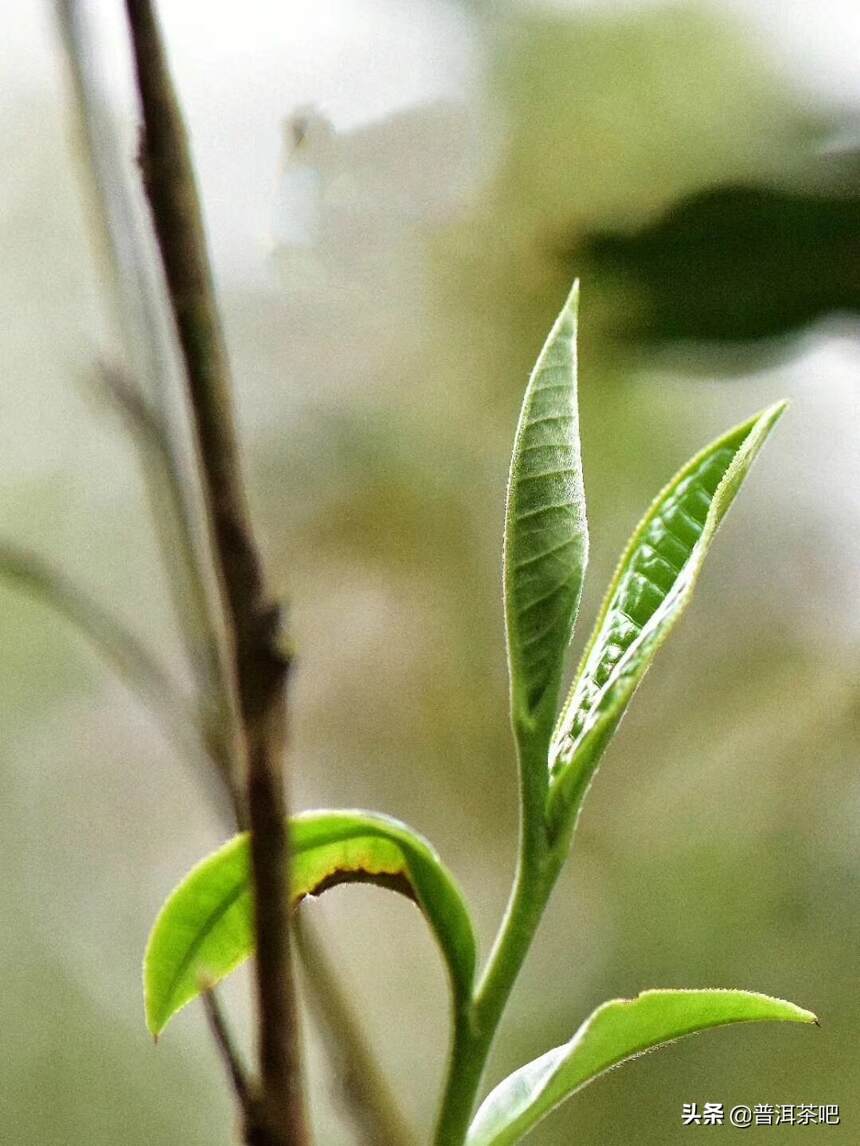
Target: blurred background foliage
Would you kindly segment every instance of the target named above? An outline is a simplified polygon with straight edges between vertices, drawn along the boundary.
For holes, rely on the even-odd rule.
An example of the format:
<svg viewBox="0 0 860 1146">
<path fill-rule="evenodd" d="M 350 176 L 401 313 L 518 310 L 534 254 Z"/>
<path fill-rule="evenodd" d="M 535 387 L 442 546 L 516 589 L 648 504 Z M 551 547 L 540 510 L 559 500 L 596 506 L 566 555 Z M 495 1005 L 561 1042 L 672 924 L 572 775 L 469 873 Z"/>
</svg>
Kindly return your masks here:
<svg viewBox="0 0 860 1146">
<path fill-rule="evenodd" d="M 680 1143 L 682 1101 L 843 1103 L 843 1130 L 804 1128 L 804 1142 L 857 1137 L 859 811 L 856 588 L 860 526 L 857 398 L 859 21 L 850 4 L 570 4 L 331 1 L 304 12 L 257 0 L 242 8 L 196 2 L 161 8 L 189 117 L 236 369 L 254 503 L 278 583 L 288 597 L 298 664 L 293 697 L 292 797 L 297 808 L 328 804 L 383 808 L 426 832 L 462 880 L 486 945 L 503 906 L 513 861 L 516 812 L 500 599 L 501 508 L 513 426 L 526 374 L 574 273 L 583 277 L 581 361 L 584 451 L 593 554 L 578 648 L 623 540 L 661 483 L 709 437 L 781 395 L 794 403 L 718 543 L 691 613 L 639 695 L 590 797 L 574 853 L 518 989 L 492 1069 L 493 1079 L 563 1038 L 603 999 L 652 986 L 740 985 L 794 998 L 822 1016 L 822 1031 L 731 1030 L 651 1056 L 597 1083 L 535 1132 L 534 1143 Z M 155 1052 L 140 1012 L 139 960 L 149 925 L 166 891 L 223 833 L 201 787 L 153 722 L 72 630 L 10 587 L 0 584 L 0 968 L 0 1139 L 24 1146 L 229 1142 L 230 1104 L 199 1013 L 186 1013 Z M 139 631 L 179 674 L 183 671 L 133 449 L 90 385 L 97 357 L 115 352 L 103 268 L 95 257 L 51 5 L 19 7 L 0 57 L 0 178 L 1 534 L 44 554 Z M 413 1125 L 427 1134 L 447 1037 L 444 975 L 416 912 L 393 896 L 344 888 L 311 905 Z M 105 97 L 131 163 L 134 127 L 118 4 L 88 5 L 103 48 Z M 309 1022 L 308 1050 L 320 1142 L 353 1141 Z M 238 1026 L 249 1028 L 242 977 L 226 993 Z M 748 1140 L 786 1142 L 785 1130 L 751 1128 Z"/>
</svg>

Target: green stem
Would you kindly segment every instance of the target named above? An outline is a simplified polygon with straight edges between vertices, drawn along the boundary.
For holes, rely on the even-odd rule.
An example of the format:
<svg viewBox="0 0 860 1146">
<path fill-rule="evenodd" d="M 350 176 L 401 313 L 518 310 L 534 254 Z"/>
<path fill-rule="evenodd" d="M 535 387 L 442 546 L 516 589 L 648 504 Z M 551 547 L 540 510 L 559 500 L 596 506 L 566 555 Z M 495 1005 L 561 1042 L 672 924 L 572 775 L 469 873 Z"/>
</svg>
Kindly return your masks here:
<svg viewBox="0 0 860 1146">
<path fill-rule="evenodd" d="M 463 1146 L 474 1109 L 480 1084 L 497 1029 L 514 985 L 532 942 L 562 865 L 565 851 L 550 842 L 544 823 L 544 807 L 546 791 L 546 749 L 542 738 L 520 731 L 517 736 L 519 748 L 521 795 L 520 841 L 516 876 L 504 918 L 470 1009 L 464 1014 L 455 1016 L 453 1041 L 441 1109 L 434 1140 L 435 1146 Z"/>
</svg>

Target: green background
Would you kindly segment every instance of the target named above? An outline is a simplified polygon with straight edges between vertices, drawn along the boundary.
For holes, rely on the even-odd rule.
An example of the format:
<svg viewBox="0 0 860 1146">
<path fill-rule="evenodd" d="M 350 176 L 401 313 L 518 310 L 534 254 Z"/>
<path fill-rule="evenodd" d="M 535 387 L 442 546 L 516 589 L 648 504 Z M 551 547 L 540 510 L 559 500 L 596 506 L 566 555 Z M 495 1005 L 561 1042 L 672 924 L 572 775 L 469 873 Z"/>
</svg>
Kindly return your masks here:
<svg viewBox="0 0 860 1146">
<path fill-rule="evenodd" d="M 364 102 L 410 62 L 387 59 L 378 44 L 407 18 L 385 4 L 332 6 L 332 32 L 265 5 L 196 23 L 177 6 L 166 24 L 201 166 L 235 367 L 253 500 L 276 585 L 288 596 L 297 667 L 292 697 L 291 798 L 296 807 L 363 806 L 398 815 L 429 837 L 464 885 L 485 951 L 503 907 L 513 862 L 517 816 L 499 585 L 504 486 L 516 414 L 528 370 L 574 274 L 582 276 L 581 403 L 592 560 L 576 647 L 580 647 L 624 539 L 662 483 L 708 439 L 783 395 L 793 401 L 718 539 L 689 613 L 634 702 L 590 795 L 574 851 L 515 995 L 491 1066 L 492 1080 L 562 1040 L 603 1000 L 653 986 L 740 986 L 791 998 L 821 1016 L 821 1031 L 767 1026 L 717 1032 L 645 1058 L 601 1080 L 545 1122 L 530 1142 L 664 1145 L 738 1135 L 732 1128 L 681 1128 L 681 1103 L 842 1103 L 842 1128 L 747 1129 L 745 1142 L 852 1141 L 858 1137 L 858 909 L 857 491 L 856 174 L 850 110 L 797 75 L 790 55 L 740 12 L 736 23 L 689 4 L 599 12 L 514 6 L 418 6 L 414 45 L 469 41 L 470 77 L 439 116 L 423 108 L 340 134 L 319 164 L 327 189 L 317 242 L 307 247 L 244 244 L 247 215 L 275 184 L 274 164 L 249 169 L 240 141 L 243 124 L 271 139 L 320 66 L 335 75 L 330 40 L 337 40 L 341 110 L 364 60 Z M 198 1008 L 182 1014 L 155 1050 L 143 1024 L 139 959 L 159 902 L 190 865 L 224 836 L 203 789 L 150 719 L 78 636 L 39 605 L 0 585 L 0 1141 L 26 1146 L 229 1143 L 234 1114 Z M 0 186 L 0 533 L 48 556 L 142 633 L 179 674 L 183 671 L 134 452 L 89 386 L 95 360 L 114 346 L 69 129 L 68 95 L 46 8 L 15 32 L 25 49 L 5 59 Z M 444 972 L 416 910 L 376 889 L 344 888 L 302 908 L 319 923 L 411 1122 L 427 1137 L 448 1039 Z M 353 1141 L 308 1019 L 308 1062 L 320 1143 Z M 268 92 L 254 52 L 276 34 L 291 87 Z M 246 979 L 240 974 L 225 993 L 236 1027 L 250 1034 Z M 657 224 L 692 196 L 693 230 Z M 813 47 L 829 16 L 825 3 L 803 25 Z M 117 96 L 112 111 L 132 151 L 129 105 Z M 696 197 L 716 192 L 703 232 L 695 222 Z M 754 260 L 738 234 L 773 236 Z M 724 189 L 757 187 L 752 204 Z M 456 175 L 437 179 L 442 154 Z"/>
</svg>

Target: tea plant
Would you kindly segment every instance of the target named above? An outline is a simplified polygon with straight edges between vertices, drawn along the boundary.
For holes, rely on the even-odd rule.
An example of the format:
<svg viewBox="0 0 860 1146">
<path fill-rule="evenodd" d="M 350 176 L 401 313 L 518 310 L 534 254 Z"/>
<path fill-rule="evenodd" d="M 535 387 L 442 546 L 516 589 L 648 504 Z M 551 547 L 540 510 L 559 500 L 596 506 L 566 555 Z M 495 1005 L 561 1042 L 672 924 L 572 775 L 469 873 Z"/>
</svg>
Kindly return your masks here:
<svg viewBox="0 0 860 1146">
<path fill-rule="evenodd" d="M 170 895 L 152 929 L 144 959 L 145 1014 L 150 1031 L 157 1037 L 180 1008 L 200 996 L 240 1105 L 247 1146 L 304 1146 L 309 1140 L 300 1062 L 291 923 L 300 900 L 343 882 L 365 882 L 404 894 L 417 904 L 435 937 L 449 974 L 453 1034 L 434 1141 L 437 1146 L 502 1146 L 519 1141 L 555 1106 L 610 1068 L 657 1045 L 712 1026 L 763 1020 L 815 1023 L 814 1015 L 786 1001 L 739 990 L 654 990 L 599 1006 L 568 1041 L 511 1074 L 476 1107 L 484 1069 L 500 1020 L 570 848 L 583 803 L 600 761 L 652 659 L 686 607 L 717 529 L 784 407 L 779 403 L 731 430 L 695 456 L 657 496 L 623 552 L 563 705 L 559 699 L 585 575 L 588 541 L 578 424 L 576 368 L 577 288 L 562 309 L 528 383 L 513 448 L 504 533 L 504 603 L 510 683 L 510 715 L 519 768 L 520 833 L 516 876 L 495 943 L 481 971 L 470 914 L 459 887 L 430 844 L 408 826 L 383 814 L 352 810 L 287 813 L 283 771 L 290 657 L 249 514 L 233 413 L 230 366 L 214 290 L 189 148 L 151 0 L 125 0 L 143 123 L 140 161 L 177 349 L 194 447 L 192 479 L 160 388 L 150 395 L 137 378 L 107 370 L 105 381 L 139 444 L 154 501 L 168 520 L 160 532 L 196 691 L 188 698 L 143 643 L 93 600 L 27 553 L 0 545 L 0 571 L 40 595 L 85 631 L 216 778 L 239 833 L 198 864 Z M 142 259 L 127 258 L 133 236 L 114 221 L 127 215 L 109 208 L 123 187 L 101 138 L 74 2 L 59 0 L 78 94 L 117 290 L 130 305 L 148 297 Z M 403 1139 L 359 1038 L 348 1037 L 353 1020 L 329 988 L 319 993 L 365 1087 L 352 1096 L 370 1141 L 392 1146 Z M 258 1069 L 250 1079 L 233 1044 L 213 987 L 254 954 Z M 146 334 L 155 341 L 161 315 L 151 314 Z"/>
<path fill-rule="evenodd" d="M 598 1008 L 568 1041 L 515 1072 L 492 1091 L 472 1117 L 481 1078 L 497 1026 L 570 847 L 582 805 L 602 755 L 657 651 L 685 609 L 716 531 L 785 405 L 776 404 L 728 432 L 697 454 L 657 496 L 624 550 L 563 706 L 557 711 L 566 651 L 575 625 L 587 561 L 588 541 L 578 428 L 575 341 L 578 291 L 575 286 L 530 376 L 517 431 L 509 478 L 504 544 L 504 589 L 512 725 L 519 763 L 521 823 L 518 867 L 509 905 L 487 964 L 476 981 L 476 947 L 468 909 L 456 884 L 427 841 L 404 824 L 373 812 L 311 811 L 291 818 L 291 903 L 348 880 L 378 884 L 405 893 L 419 905 L 441 949 L 450 979 L 453 1037 L 447 1080 L 435 1136 L 436 1146 L 498 1146 L 519 1141 L 551 1109 L 611 1067 L 646 1050 L 694 1032 L 724 1024 L 763 1020 L 815 1023 L 815 1016 L 791 1003 L 752 992 L 732 990 L 649 990 L 630 1000 L 613 1000 Z M 201 862 L 169 897 L 153 928 L 145 956 L 145 1004 L 149 1029 L 157 1036 L 178 1010 L 249 957 L 254 949 L 248 834 L 240 834 Z"/>
</svg>

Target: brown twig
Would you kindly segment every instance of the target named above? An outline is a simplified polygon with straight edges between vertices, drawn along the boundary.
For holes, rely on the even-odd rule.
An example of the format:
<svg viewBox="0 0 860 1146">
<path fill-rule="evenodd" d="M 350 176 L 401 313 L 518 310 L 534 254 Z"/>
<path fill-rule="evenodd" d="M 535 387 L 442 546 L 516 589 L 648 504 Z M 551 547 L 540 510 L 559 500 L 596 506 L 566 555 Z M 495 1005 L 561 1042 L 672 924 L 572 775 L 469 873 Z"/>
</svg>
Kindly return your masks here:
<svg viewBox="0 0 860 1146">
<path fill-rule="evenodd" d="M 211 617 L 210 596 L 183 493 L 183 480 L 164 416 L 119 367 L 101 362 L 97 377 L 104 393 L 120 414 L 139 453 L 149 501 L 174 602 L 174 610 L 181 627 L 186 655 L 198 685 L 197 708 L 205 747 L 231 802 L 232 814 L 225 820 L 243 829 L 247 827 L 246 803 L 239 772 L 233 712 L 232 678 L 223 653 L 217 625 Z"/>
<path fill-rule="evenodd" d="M 213 551 L 238 702 L 239 728 L 245 757 L 256 917 L 256 973 L 262 1124 L 250 1128 L 247 1140 L 268 1146 L 304 1146 L 307 1136 L 301 1081 L 296 998 L 292 972 L 288 912 L 288 836 L 282 765 L 286 733 L 285 692 L 289 661 L 279 646 L 279 611 L 268 595 L 247 509 L 234 423 L 229 365 L 216 303 L 197 191 L 184 124 L 175 97 L 151 0 L 126 0 L 143 121 L 140 160 L 184 364 Z"/>
<path fill-rule="evenodd" d="M 310 988 L 308 996 L 311 1009 L 315 1014 L 342 1102 L 363 1142 L 388 1146 L 410 1146 L 414 1141 L 352 1009 L 349 998 L 312 927 L 299 913 L 294 923 L 294 934 L 304 979 Z"/>
<path fill-rule="evenodd" d="M 68 69 L 76 133 L 82 154 L 95 240 L 102 260 L 113 320 L 130 371 L 105 365 L 98 375 L 105 391 L 120 410 L 137 451 L 175 615 L 188 660 L 198 684 L 198 706 L 208 752 L 228 793 L 239 827 L 247 827 L 235 741 L 231 681 L 212 604 L 213 590 L 196 520 L 199 516 L 199 492 L 187 465 L 173 404 L 168 399 L 169 384 L 174 375 L 174 354 L 159 281 L 152 263 L 151 236 L 145 232 L 127 174 L 125 159 L 104 100 L 98 72 L 98 54 L 81 0 L 55 0 L 57 23 Z"/>
<path fill-rule="evenodd" d="M 200 984 L 202 1001 L 210 1029 L 221 1056 L 235 1092 L 237 1100 L 246 1120 L 255 1120 L 255 1102 L 245 1070 L 222 1011 L 213 985 L 204 979 Z"/>
<path fill-rule="evenodd" d="M 226 826 L 248 827 L 244 795 L 239 785 L 234 734 L 232 676 L 224 658 L 218 602 L 214 601 L 207 557 L 202 551 L 207 536 L 198 527 L 201 506 L 198 485 L 186 464 L 176 405 L 169 400 L 169 384 L 175 373 L 173 349 L 165 320 L 161 286 L 152 267 L 149 233 L 142 226 L 134 190 L 127 177 L 125 157 L 104 98 L 97 44 L 81 0 L 55 0 L 58 26 L 68 66 L 73 108 L 96 237 L 104 265 L 115 325 L 131 372 L 113 362 L 102 364 L 98 374 L 102 390 L 120 414 L 138 453 L 185 651 L 199 685 L 198 707 L 204 745 L 230 798 L 232 814 L 220 792 L 216 793 Z M 410 1142 L 392 1094 L 370 1051 L 359 1021 L 319 943 L 297 945 L 311 1007 L 324 1036 L 333 1072 L 338 1076 L 346 1109 L 363 1141 L 405 1146 Z"/>
<path fill-rule="evenodd" d="M 196 765 L 219 815 L 230 817 L 224 786 L 211 784 L 211 753 L 205 729 L 199 722 L 193 703 L 187 698 L 141 640 L 86 592 L 35 554 L 22 547 L 0 540 L 0 577 L 24 590 L 64 617 L 86 637 L 113 668 L 122 681 L 163 721 L 162 730 L 166 730 L 183 756 Z"/>
<path fill-rule="evenodd" d="M 197 730 L 192 706 L 184 699 L 167 673 L 139 638 L 84 591 L 34 553 L 18 545 L 0 540 L 0 577 L 18 586 L 63 616 L 91 641 L 130 689 L 137 693 L 153 711 L 157 712 L 174 732 L 181 732 L 183 742 L 187 745 L 189 732 Z"/>
</svg>

